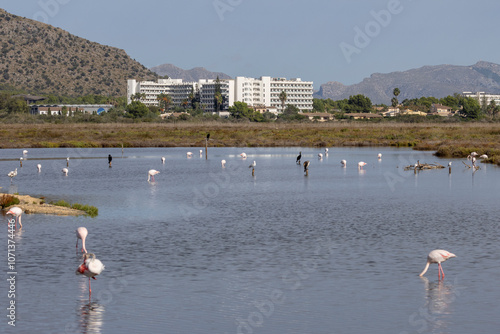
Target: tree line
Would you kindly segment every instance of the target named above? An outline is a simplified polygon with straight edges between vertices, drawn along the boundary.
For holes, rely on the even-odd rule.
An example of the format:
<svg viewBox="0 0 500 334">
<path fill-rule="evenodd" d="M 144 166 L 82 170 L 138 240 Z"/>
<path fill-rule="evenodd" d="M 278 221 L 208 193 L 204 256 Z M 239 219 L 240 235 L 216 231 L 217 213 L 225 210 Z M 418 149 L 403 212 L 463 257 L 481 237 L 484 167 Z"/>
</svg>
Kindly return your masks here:
<svg viewBox="0 0 500 334">
<path fill-rule="evenodd" d="M 76 97 L 45 95 L 45 99 L 37 104 L 110 104 L 114 106 L 106 113 L 98 117 L 93 121 L 156 121 L 160 119 L 160 114 L 171 112 L 180 114 L 175 120 L 220 120 L 219 116 L 204 111 L 204 106 L 199 103 L 199 99 L 193 91 L 180 105 L 174 106 L 171 96 L 167 94 L 161 94 L 157 96 L 158 106 L 147 106 L 141 100 L 145 99 L 145 94 L 138 93 L 131 96 L 131 104 L 127 104 L 127 97 L 114 97 L 95 95 Z M 418 111 L 429 112 L 433 104 L 441 104 L 449 107 L 453 110 L 458 110 L 463 119 L 469 120 L 486 118 L 497 119 L 499 114 L 500 108 L 494 101 L 488 104 L 480 102 L 473 98 L 469 98 L 456 94 L 442 98 L 426 97 L 406 99 L 399 103 L 397 96 L 401 93 L 396 87 L 391 102 L 392 107 L 398 106 L 403 109 L 408 109 Z M 233 106 L 228 108 L 229 120 L 236 121 L 268 122 L 275 121 L 301 121 L 307 118 L 294 106 L 286 103 L 286 94 L 284 91 L 280 96 L 283 112 L 277 115 L 269 112 L 260 113 L 243 102 L 235 102 Z M 347 99 L 336 100 L 328 99 L 313 99 L 313 113 L 329 113 L 334 114 L 336 118 L 345 118 L 347 113 L 376 113 L 375 107 L 386 111 L 389 106 L 383 104 L 375 106 L 368 97 L 359 94 L 351 96 Z M 15 97 L 13 93 L 0 92 L 0 118 L 6 118 L 13 115 L 29 114 L 29 107 L 22 97 Z M 215 96 L 214 104 L 219 111 L 224 102 L 219 96 Z M 88 121 L 93 117 L 81 116 Z M 47 115 L 44 119 L 51 119 Z"/>
</svg>

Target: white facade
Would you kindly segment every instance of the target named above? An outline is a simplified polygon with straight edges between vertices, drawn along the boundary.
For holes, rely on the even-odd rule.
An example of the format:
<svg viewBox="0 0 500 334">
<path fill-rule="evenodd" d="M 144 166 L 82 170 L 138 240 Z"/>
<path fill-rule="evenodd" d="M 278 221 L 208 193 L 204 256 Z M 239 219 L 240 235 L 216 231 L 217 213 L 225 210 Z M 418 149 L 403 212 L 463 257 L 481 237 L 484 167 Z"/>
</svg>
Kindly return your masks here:
<svg viewBox="0 0 500 334">
<path fill-rule="evenodd" d="M 260 106 L 262 105 L 275 108 L 281 113 L 282 111 L 282 102 L 279 98 L 282 91 L 285 91 L 287 98 L 285 102 L 285 109 L 288 104 L 295 106 L 302 112 L 312 111 L 313 107 L 313 81 L 303 81 L 299 78 L 288 80 L 284 78 L 272 78 L 268 76 L 263 76 L 258 79 L 242 77 L 236 77 L 235 82 L 235 100 L 246 103 L 250 106 Z"/>
<path fill-rule="evenodd" d="M 279 98 L 281 92 L 285 91 L 287 98 L 285 102 L 285 107 L 290 104 L 296 107 L 302 112 L 313 111 L 313 81 L 303 81 L 299 78 L 288 80 L 284 78 L 273 78 L 266 75 L 258 79 L 245 77 L 238 77 L 234 80 L 220 80 L 220 86 L 223 99 L 223 110 L 227 110 L 235 101 L 244 102 L 251 107 L 265 106 L 282 113 L 282 102 Z M 127 101 L 131 104 L 131 96 L 137 93 L 146 93 L 146 98 L 140 100 L 148 106 L 158 106 L 157 96 L 162 93 L 170 95 L 173 101 L 173 105 L 178 106 L 193 92 L 199 96 L 200 106 L 206 111 L 214 112 L 216 108 L 214 102 L 216 80 L 210 79 L 203 79 L 196 82 L 189 82 L 183 83 L 181 79 L 160 79 L 156 82 L 150 81 L 138 82 L 132 79 L 127 81 Z"/>
<path fill-rule="evenodd" d="M 492 102 L 490 101 L 495 101 L 496 105 L 499 106 L 500 104 L 500 95 L 491 94 L 487 94 L 484 92 L 474 92 L 476 93 L 468 92 L 464 92 L 463 91 L 462 96 L 476 99 L 480 104 L 482 106 L 484 106 L 484 104 L 488 105 Z"/>
</svg>

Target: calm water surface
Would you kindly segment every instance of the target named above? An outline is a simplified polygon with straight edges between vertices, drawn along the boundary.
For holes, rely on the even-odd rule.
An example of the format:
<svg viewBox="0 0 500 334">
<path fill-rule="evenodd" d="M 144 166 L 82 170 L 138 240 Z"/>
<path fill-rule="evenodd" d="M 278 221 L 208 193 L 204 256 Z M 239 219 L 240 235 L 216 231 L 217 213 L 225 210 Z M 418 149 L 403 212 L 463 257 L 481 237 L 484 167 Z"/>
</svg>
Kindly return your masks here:
<svg viewBox="0 0 500 334">
<path fill-rule="evenodd" d="M 329 155 L 318 161 L 317 154 L 324 150 L 309 148 L 209 148 L 209 159 L 199 157 L 197 148 L 140 149 L 119 149 L 30 149 L 20 169 L 18 162 L 23 150 L 0 150 L 0 184 L 3 192 L 46 196 L 47 201 L 63 200 L 98 206 L 98 218 L 23 215 L 24 229 L 16 234 L 16 328 L 7 325 L 8 289 L 5 278 L 1 284 L 2 333 L 226 333 L 499 333 L 500 221 L 500 168 L 480 163 L 481 169 L 473 173 L 459 160 L 452 160 L 452 170 L 404 171 L 403 167 L 417 161 L 447 165 L 448 161 L 435 158 L 432 153 L 398 149 L 330 148 Z M 88 227 L 87 249 L 101 259 L 107 268 L 92 284 L 92 300 L 88 299 L 88 279 L 74 275 L 80 260 L 75 248 L 75 229 L 80 226 Z M 433 265 L 423 279 L 418 276 L 425 264 L 428 252 L 437 248 L 452 251 L 457 257 L 444 263 L 445 281 L 437 281 L 437 265 Z M 294 162 L 299 150 L 311 163 L 308 177 Z M 4 254 L 0 263 L 7 278 L 7 236 L 4 232 L 0 239 Z M 160 171 L 155 182 L 147 183 L 147 171 L 153 168 Z M 11 184 L 6 174 L 17 167 L 18 175 Z M 70 156 L 68 177 L 60 173 Z M 247 166 L 255 160 L 257 164 L 254 177 Z M 107 154 L 114 155 L 112 169 L 107 166 Z M 369 163 L 361 172 L 357 167 L 358 160 Z M 339 166 L 342 159 L 347 159 L 347 169 Z M 185 158 L 188 150 L 194 152 L 192 159 Z M 42 163 L 42 172 L 38 174 L 35 165 Z M 241 152 L 248 153 L 245 161 L 238 156 Z M 221 168 L 221 159 L 228 161 L 225 169 Z"/>
</svg>

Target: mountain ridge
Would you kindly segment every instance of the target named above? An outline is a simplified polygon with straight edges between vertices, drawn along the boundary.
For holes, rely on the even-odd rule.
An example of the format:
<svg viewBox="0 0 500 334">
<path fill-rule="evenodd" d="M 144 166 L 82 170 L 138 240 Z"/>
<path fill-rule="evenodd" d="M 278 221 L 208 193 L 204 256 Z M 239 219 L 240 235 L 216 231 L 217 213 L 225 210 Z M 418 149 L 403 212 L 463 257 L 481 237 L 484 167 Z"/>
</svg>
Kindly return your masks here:
<svg viewBox="0 0 500 334">
<path fill-rule="evenodd" d="M 494 94 L 500 94 L 500 65 L 484 61 L 479 61 L 475 64 L 466 66 L 456 65 L 427 65 L 419 68 L 387 73 L 374 73 L 359 83 L 351 85 L 345 85 L 334 80 L 321 85 L 319 90 L 313 94 L 315 98 L 339 100 L 348 98 L 352 95 L 362 94 L 368 97 L 376 104 L 390 104 L 394 88 L 399 88 L 401 93 L 398 97 L 399 101 L 427 96 L 440 98 L 466 91 L 483 91 Z"/>
<path fill-rule="evenodd" d="M 176 66 L 172 64 L 166 63 L 150 68 L 150 70 L 161 76 L 165 76 L 166 75 L 171 78 L 178 79 L 183 79 L 184 82 L 195 82 L 201 79 L 215 79 L 219 76 L 219 79 L 229 79 L 233 78 L 224 73 L 220 72 L 213 72 L 209 71 L 203 67 L 196 67 L 189 70 L 185 70 Z"/>
<path fill-rule="evenodd" d="M 0 8 L 0 87 L 19 89 L 35 94 L 50 94 L 74 96 L 79 95 L 98 95 L 121 96 L 126 95 L 126 80 L 130 78 L 137 78 L 143 80 L 153 80 L 158 76 L 138 62 L 130 58 L 124 50 L 104 45 L 73 35 L 62 29 L 40 22 L 11 14 Z"/>
</svg>

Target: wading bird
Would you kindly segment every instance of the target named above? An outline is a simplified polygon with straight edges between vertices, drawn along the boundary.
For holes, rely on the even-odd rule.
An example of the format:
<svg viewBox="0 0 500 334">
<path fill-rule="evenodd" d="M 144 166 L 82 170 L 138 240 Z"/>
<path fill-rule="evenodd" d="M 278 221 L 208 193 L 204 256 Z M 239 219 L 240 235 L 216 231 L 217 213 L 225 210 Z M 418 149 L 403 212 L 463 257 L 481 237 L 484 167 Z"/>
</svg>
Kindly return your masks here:
<svg viewBox="0 0 500 334">
<path fill-rule="evenodd" d="M 300 150 L 299 154 L 296 159 L 296 164 L 300 165 L 301 163 L 300 159 L 301 161 L 301 152 Z"/>
<path fill-rule="evenodd" d="M 343 168 L 344 167 L 345 169 L 346 165 L 346 160 L 341 160 L 341 164 Z"/>
<path fill-rule="evenodd" d="M 365 166 L 367 165 L 367 163 L 362 161 L 358 162 L 358 168 L 361 169 Z"/>
<path fill-rule="evenodd" d="M 377 156 L 379 160 L 382 158 L 382 154 L 380 153 L 378 153 L 378 156 Z"/>
<path fill-rule="evenodd" d="M 303 164 L 304 168 L 304 172 L 307 172 L 308 170 L 309 164 L 310 166 L 310 161 L 305 161 Z"/>
<path fill-rule="evenodd" d="M 12 215 L 15 220 L 15 224 L 17 229 L 17 223 L 19 223 L 20 227 L 18 228 L 22 229 L 21 216 L 23 212 L 21 208 L 17 207 L 13 207 L 5 214 L 10 215 L 8 214 Z"/>
<path fill-rule="evenodd" d="M 165 162 L 165 157 L 161 157 L 161 161 L 163 165 Z"/>
<path fill-rule="evenodd" d="M 482 154 L 484 155 L 479 156 L 479 158 L 484 159 L 488 159 L 488 156 L 486 154 Z"/>
<path fill-rule="evenodd" d="M 14 171 L 10 171 L 7 175 L 11 178 L 11 184 L 12 182 L 13 177 L 17 176 L 17 169 L 16 167 Z"/>
<path fill-rule="evenodd" d="M 443 270 L 442 267 L 441 262 L 443 262 L 450 258 L 456 257 L 456 255 L 445 250 L 441 250 L 437 249 L 430 252 L 427 258 L 427 262 L 425 267 L 423 271 L 419 274 L 419 276 L 423 276 L 426 272 L 428 269 L 430 264 L 433 263 L 437 263 L 438 265 L 438 276 L 440 280 L 444 279 L 445 275 Z"/>
<path fill-rule="evenodd" d="M 329 155 L 328 154 L 329 149 L 327 148 L 325 148 L 325 156 Z"/>
<path fill-rule="evenodd" d="M 221 164 L 222 168 L 225 168 L 226 162 L 226 160 L 221 160 Z"/>
<path fill-rule="evenodd" d="M 23 150 L 23 154 L 26 155 L 28 152 L 28 150 Z"/>
<path fill-rule="evenodd" d="M 69 171 L 68 168 L 64 168 L 63 167 L 62 172 L 65 176 L 67 176 Z"/>
<path fill-rule="evenodd" d="M 38 172 L 41 172 L 42 165 L 41 164 L 37 164 L 37 168 Z"/>
<path fill-rule="evenodd" d="M 245 154 L 244 152 L 239 155 L 244 159 L 248 158 L 247 157 L 246 152 Z"/>
<path fill-rule="evenodd" d="M 202 151 L 200 148 L 199 153 L 200 159 L 202 157 L 203 149 Z"/>
<path fill-rule="evenodd" d="M 322 160 L 323 156 L 323 154 L 321 153 L 318 154 L 318 159 L 321 160 Z"/>
<path fill-rule="evenodd" d="M 156 170 L 152 169 L 148 171 L 148 183 L 151 179 L 154 183 L 155 182 L 154 175 L 159 174 L 160 172 Z"/>
<path fill-rule="evenodd" d="M 77 240 L 76 243 L 76 248 L 78 248 L 78 240 L 82 240 L 82 245 L 81 252 L 87 253 L 87 251 L 85 247 L 85 240 L 88 234 L 88 230 L 84 227 L 80 227 L 75 231 L 76 233 Z"/>
<path fill-rule="evenodd" d="M 193 154 L 192 152 L 187 152 L 186 154 L 187 158 L 191 158 Z"/>
<path fill-rule="evenodd" d="M 91 287 L 90 278 L 97 279 L 94 277 L 98 275 L 106 268 L 101 261 L 97 259 L 93 253 L 85 253 L 83 256 L 83 263 L 76 269 L 76 274 L 80 274 L 84 275 L 89 278 L 89 300 L 91 296 Z"/>
<path fill-rule="evenodd" d="M 251 168 L 255 168 L 256 164 L 256 161 L 252 161 L 254 162 L 248 167 Z"/>
</svg>

